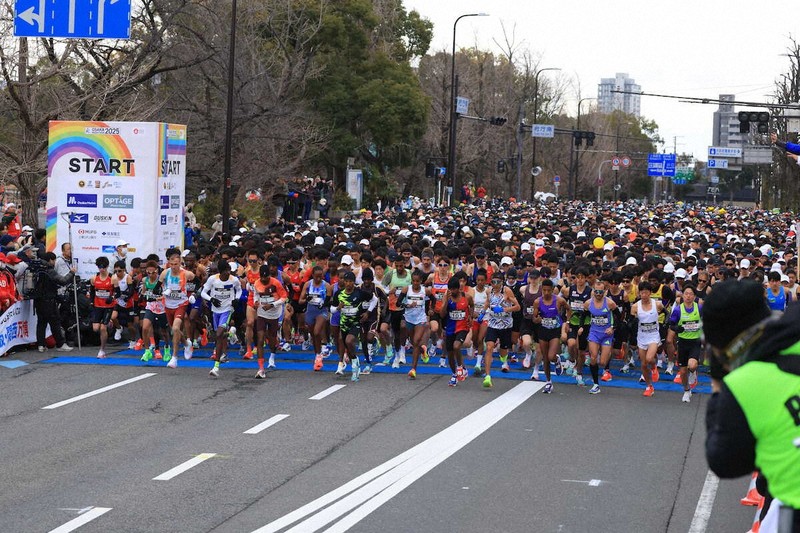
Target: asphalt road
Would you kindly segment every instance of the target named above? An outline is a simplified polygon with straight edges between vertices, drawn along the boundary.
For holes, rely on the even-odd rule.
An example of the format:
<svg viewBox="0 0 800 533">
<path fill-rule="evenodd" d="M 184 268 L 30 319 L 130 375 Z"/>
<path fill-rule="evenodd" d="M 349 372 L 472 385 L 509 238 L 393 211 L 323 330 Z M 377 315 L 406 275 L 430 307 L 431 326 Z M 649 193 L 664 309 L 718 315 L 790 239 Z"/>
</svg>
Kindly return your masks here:
<svg viewBox="0 0 800 533">
<path fill-rule="evenodd" d="M 80 532 L 248 532 L 252 531 L 461 532 L 689 531 L 707 475 L 703 452 L 706 394 L 685 405 L 671 383 L 647 400 L 636 386 L 605 387 L 597 397 L 566 381 L 557 383 L 553 395 L 542 394 L 538 383 L 496 375 L 494 388 L 486 391 L 475 377 L 451 389 L 442 373 L 421 373 L 415 382 L 398 373 L 376 373 L 353 383 L 326 372 L 279 370 L 255 381 L 250 363 L 229 364 L 218 379 L 208 378 L 208 360 L 182 361 L 178 369 L 139 366 L 134 356 L 119 356 L 101 365 L 92 364 L 93 349 L 60 361 L 89 364 L 47 363 L 56 353 L 24 352 L 0 360 L 26 362 L 26 366 L 0 369 L 0 452 L 4 461 L 0 481 L 0 532 L 49 531 L 84 519 Z M 746 532 L 750 526 L 755 508 L 740 506 L 749 480 L 720 481 L 705 531 Z M 150 373 L 148 377 L 58 407 L 59 402 Z M 290 355 L 292 362 L 278 361 L 283 368 L 310 368 L 310 360 Z M 167 480 L 154 480 L 194 458 L 197 464 Z M 260 431 L 244 433 L 277 415 L 289 415 Z M 319 401 L 308 399 L 334 385 L 345 385 Z"/>
</svg>

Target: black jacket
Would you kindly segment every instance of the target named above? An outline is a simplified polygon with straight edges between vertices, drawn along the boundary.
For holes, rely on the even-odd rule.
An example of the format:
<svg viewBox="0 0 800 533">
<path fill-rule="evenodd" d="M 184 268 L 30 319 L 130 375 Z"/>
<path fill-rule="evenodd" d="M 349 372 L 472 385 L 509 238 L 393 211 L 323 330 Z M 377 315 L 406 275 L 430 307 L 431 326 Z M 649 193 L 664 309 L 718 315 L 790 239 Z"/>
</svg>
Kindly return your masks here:
<svg viewBox="0 0 800 533">
<path fill-rule="evenodd" d="M 48 266 L 44 272 L 45 275 L 40 278 L 42 285 L 41 290 L 35 300 L 43 300 L 41 301 L 51 300 L 54 302 L 58 295 L 58 291 L 59 287 L 70 283 L 74 278 L 74 272 L 70 271 L 67 275 L 61 276 L 57 273 L 54 267 L 48 265 Z"/>
</svg>

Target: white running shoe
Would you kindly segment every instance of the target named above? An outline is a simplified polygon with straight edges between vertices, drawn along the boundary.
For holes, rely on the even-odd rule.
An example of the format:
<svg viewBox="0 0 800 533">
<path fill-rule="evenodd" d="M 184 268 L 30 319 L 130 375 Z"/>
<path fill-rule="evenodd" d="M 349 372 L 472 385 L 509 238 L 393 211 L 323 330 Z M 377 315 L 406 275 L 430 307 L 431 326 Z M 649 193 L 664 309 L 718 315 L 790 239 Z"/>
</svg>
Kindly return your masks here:
<svg viewBox="0 0 800 533">
<path fill-rule="evenodd" d="M 214 366 L 209 372 L 209 375 L 212 377 L 219 377 L 219 371 L 218 367 Z"/>
<path fill-rule="evenodd" d="M 506 362 L 501 365 L 501 372 L 506 373 L 507 373 L 511 370 L 510 369 L 508 362 Z"/>
<path fill-rule="evenodd" d="M 532 353 L 526 353 L 525 357 L 522 364 L 523 368 L 528 369 L 531 365 Z"/>
<path fill-rule="evenodd" d="M 266 374 L 264 370 L 263 369 L 259 369 L 261 370 L 258 370 L 255 376 L 255 379 L 264 379 L 266 378 Z"/>
<path fill-rule="evenodd" d="M 589 391 L 590 394 L 596 394 L 600 393 L 600 389 L 599 385 L 595 384 L 594 384 Z"/>
<path fill-rule="evenodd" d="M 115 329 L 114 338 L 115 341 L 120 341 L 122 336 L 122 331 L 124 330 L 120 327 Z"/>
<path fill-rule="evenodd" d="M 669 375 L 673 375 L 674 365 L 674 363 L 670 361 L 667 365 L 665 372 Z"/>
<path fill-rule="evenodd" d="M 177 356 L 175 357 L 171 357 L 170 361 L 168 362 L 166 366 L 172 369 L 173 369 L 177 368 L 178 364 L 177 361 L 178 357 Z"/>
<path fill-rule="evenodd" d="M 331 348 L 327 345 L 326 344 L 321 346 L 321 354 L 323 358 L 323 359 L 328 357 L 329 356 L 331 352 Z"/>
<path fill-rule="evenodd" d="M 399 357 L 395 357 L 391 365 L 393 369 L 399 369 L 400 367 Z"/>
<path fill-rule="evenodd" d="M 399 361 L 401 365 L 405 365 L 406 363 L 406 356 L 405 358 L 406 352 L 406 347 L 404 346 L 402 347 L 401 347 L 398 355 Z"/>
<path fill-rule="evenodd" d="M 340 376 L 344 375 L 344 371 L 346 367 L 345 363 L 343 362 L 339 362 L 335 374 Z"/>
<path fill-rule="evenodd" d="M 577 376 L 576 374 L 576 382 L 578 386 L 585 386 L 585 383 L 583 378 L 582 375 L 578 374 Z"/>
<path fill-rule="evenodd" d="M 99 350 L 97 356 L 98 359 L 102 359 L 106 358 L 106 354 L 104 350 Z"/>
<path fill-rule="evenodd" d="M 375 353 L 375 346 L 373 342 L 368 342 L 367 345 L 367 351 L 370 358 L 371 359 L 374 357 Z"/>
<path fill-rule="evenodd" d="M 538 367 L 534 369 L 531 375 L 531 380 L 538 381 L 539 381 L 539 372 Z"/>
<path fill-rule="evenodd" d="M 38 351 L 41 353 L 46 351 L 46 347 L 42 346 L 38 346 Z"/>
<path fill-rule="evenodd" d="M 684 391 L 682 399 L 682 402 L 687 403 L 691 402 L 692 392 L 691 390 L 688 391 Z"/>
<path fill-rule="evenodd" d="M 688 383 L 690 387 L 694 386 L 697 382 L 697 372 L 695 371 L 693 372 L 689 372 L 688 379 Z"/>
<path fill-rule="evenodd" d="M 283 351 L 287 352 L 291 351 L 291 345 L 287 342 L 284 341 L 280 346 L 280 349 Z"/>
<path fill-rule="evenodd" d="M 306 351 L 310 349 L 311 348 L 311 344 L 308 340 L 304 340 L 301 347 L 303 351 Z"/>
<path fill-rule="evenodd" d="M 275 359 L 274 358 L 274 354 L 270 354 L 269 358 L 268 359 L 268 363 L 267 368 L 272 370 L 276 369 Z"/>
<path fill-rule="evenodd" d="M 440 357 L 438 366 L 441 368 L 446 368 L 448 367 L 448 363 L 446 358 L 444 357 Z"/>
<path fill-rule="evenodd" d="M 192 344 L 190 340 L 185 342 L 184 357 L 186 360 L 190 360 L 192 358 L 194 349 Z"/>
<path fill-rule="evenodd" d="M 56 351 L 64 352 L 68 352 L 73 350 L 73 347 L 69 346 L 66 342 L 56 349 L 58 350 Z"/>
<path fill-rule="evenodd" d="M 128 349 L 131 350 L 135 350 L 136 348 L 136 342 L 134 341 L 129 341 Z"/>
<path fill-rule="evenodd" d="M 238 343 L 237 331 L 235 326 L 231 326 L 228 333 L 228 340 L 229 344 L 233 345 Z"/>
<path fill-rule="evenodd" d="M 621 369 L 621 372 L 625 374 L 626 374 L 630 372 L 630 366 L 627 362 L 626 365 L 625 363 Z"/>
</svg>

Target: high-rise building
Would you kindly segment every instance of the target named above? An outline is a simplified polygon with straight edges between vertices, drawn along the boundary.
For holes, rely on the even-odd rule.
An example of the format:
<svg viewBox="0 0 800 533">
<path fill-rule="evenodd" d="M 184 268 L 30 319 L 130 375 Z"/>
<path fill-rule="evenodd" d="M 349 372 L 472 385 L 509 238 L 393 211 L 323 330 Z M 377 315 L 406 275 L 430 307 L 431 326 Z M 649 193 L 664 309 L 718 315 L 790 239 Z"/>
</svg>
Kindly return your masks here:
<svg viewBox="0 0 800 533">
<path fill-rule="evenodd" d="M 620 110 L 626 113 L 639 117 L 641 113 L 640 102 L 641 98 L 639 94 L 630 94 L 641 92 L 641 86 L 635 83 L 635 80 L 629 77 L 627 73 L 617 73 L 615 78 L 602 78 L 598 88 L 598 110 L 602 113 L 610 113 L 615 110 Z M 612 90 L 625 91 L 624 93 L 612 92 Z"/>
<path fill-rule="evenodd" d="M 720 102 L 718 110 L 713 113 L 713 122 L 712 145 L 724 147 L 742 147 L 743 143 L 743 137 L 739 130 L 738 112 L 734 110 L 735 95 L 729 94 L 721 94 L 719 97 Z"/>
</svg>

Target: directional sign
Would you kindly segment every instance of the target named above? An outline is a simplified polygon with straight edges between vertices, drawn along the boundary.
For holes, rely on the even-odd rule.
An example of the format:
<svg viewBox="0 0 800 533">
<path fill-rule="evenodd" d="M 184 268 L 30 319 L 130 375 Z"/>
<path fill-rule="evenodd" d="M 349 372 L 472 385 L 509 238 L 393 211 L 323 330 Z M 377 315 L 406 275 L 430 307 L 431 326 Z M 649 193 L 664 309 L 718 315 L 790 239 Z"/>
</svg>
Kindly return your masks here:
<svg viewBox="0 0 800 533">
<path fill-rule="evenodd" d="M 708 159 L 708 168 L 727 169 L 729 163 L 727 159 Z"/>
<path fill-rule="evenodd" d="M 546 124 L 533 124 L 532 127 L 532 137 L 553 138 L 555 134 L 555 126 Z"/>
<path fill-rule="evenodd" d="M 619 170 L 620 165 L 621 161 L 619 157 L 615 157 L 611 159 L 612 166 L 612 170 L 616 170 L 615 171 Z"/>
<path fill-rule="evenodd" d="M 131 0 L 15 0 L 14 35 L 18 37 L 53 37 L 98 39 L 102 38 L 125 39 L 130 38 L 131 18 Z"/>
<path fill-rule="evenodd" d="M 557 175 L 553 177 L 554 184 L 559 184 L 560 182 L 560 177 L 561 176 Z"/>
<path fill-rule="evenodd" d="M 648 154 L 648 175 L 650 176 L 663 177 L 661 176 L 671 177 L 675 177 L 675 164 L 676 158 L 675 154 Z"/>
<path fill-rule="evenodd" d="M 708 157 L 727 157 L 738 158 L 742 157 L 742 148 L 726 147 L 712 147 L 714 146 L 708 148 Z"/>
<path fill-rule="evenodd" d="M 468 113 L 469 103 L 470 105 L 470 99 L 463 97 L 457 97 L 456 102 L 456 113 L 464 115 Z"/>
</svg>

